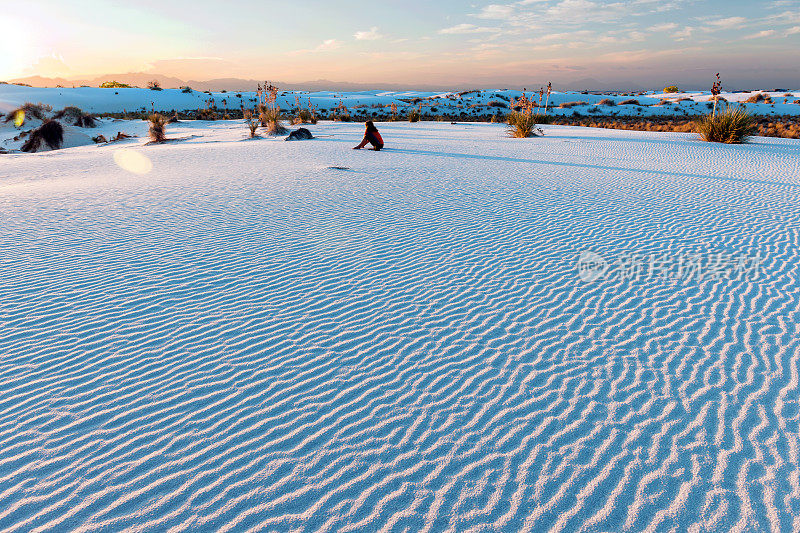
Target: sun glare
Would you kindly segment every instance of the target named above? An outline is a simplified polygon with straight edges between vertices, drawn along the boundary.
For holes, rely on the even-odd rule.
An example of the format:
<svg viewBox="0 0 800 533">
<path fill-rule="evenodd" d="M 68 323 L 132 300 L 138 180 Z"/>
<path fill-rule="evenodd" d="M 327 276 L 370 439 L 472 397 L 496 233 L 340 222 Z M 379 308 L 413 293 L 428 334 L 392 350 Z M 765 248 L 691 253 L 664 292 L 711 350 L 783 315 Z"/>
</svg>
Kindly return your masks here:
<svg viewBox="0 0 800 533">
<path fill-rule="evenodd" d="M 11 19 L 3 23 L 3 27 L 0 30 L 0 50 L 4 51 L 0 56 L 0 80 L 4 80 L 22 75 L 25 68 L 30 66 L 34 63 L 35 59 L 31 54 L 30 38 L 25 29 L 19 21 L 15 19 Z"/>
</svg>

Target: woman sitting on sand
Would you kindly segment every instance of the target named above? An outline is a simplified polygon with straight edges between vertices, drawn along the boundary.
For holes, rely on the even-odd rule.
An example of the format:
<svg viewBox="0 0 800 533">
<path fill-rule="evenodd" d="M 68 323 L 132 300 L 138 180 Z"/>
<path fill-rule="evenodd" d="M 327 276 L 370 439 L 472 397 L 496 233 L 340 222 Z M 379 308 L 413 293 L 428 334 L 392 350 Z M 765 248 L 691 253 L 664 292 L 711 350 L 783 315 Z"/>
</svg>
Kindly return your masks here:
<svg viewBox="0 0 800 533">
<path fill-rule="evenodd" d="M 380 151 L 384 146 L 383 139 L 372 121 L 368 121 L 365 123 L 366 129 L 364 137 L 361 143 L 353 149 L 362 149 L 369 143 L 373 145 L 373 150 Z"/>
</svg>

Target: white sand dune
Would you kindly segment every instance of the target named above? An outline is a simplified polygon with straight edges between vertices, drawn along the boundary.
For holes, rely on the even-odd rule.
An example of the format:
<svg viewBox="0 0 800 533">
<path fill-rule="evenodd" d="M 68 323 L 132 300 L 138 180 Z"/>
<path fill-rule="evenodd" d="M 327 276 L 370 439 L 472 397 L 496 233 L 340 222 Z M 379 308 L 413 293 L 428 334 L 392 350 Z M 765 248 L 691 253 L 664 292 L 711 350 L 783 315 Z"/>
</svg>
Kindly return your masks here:
<svg viewBox="0 0 800 533">
<path fill-rule="evenodd" d="M 787 531 L 800 529 L 800 271 L 800 141 L 756 138 L 751 145 L 725 146 L 698 142 L 693 135 L 547 127 L 545 138 L 507 139 L 500 125 L 431 123 L 382 125 L 386 152 L 352 151 L 363 127 L 356 124 L 319 124 L 315 141 L 291 143 L 268 139 L 244 141 L 244 126 L 213 123 L 175 125 L 168 134 L 192 138 L 168 145 L 142 146 L 143 140 L 35 154 L 0 155 L 0 530 L 7 531 L 465 531 Z M 629 253 L 665 255 L 728 253 L 762 257 L 759 276 L 626 279 L 608 276 L 584 283 L 575 265 L 584 250 L 611 260 Z M 136 175 L 113 164 L 120 145 L 153 163 L 149 174 Z"/>
<path fill-rule="evenodd" d="M 7 113 L 27 102 L 49 104 L 56 110 L 75 105 L 89 113 L 117 113 L 192 111 L 215 105 L 220 111 L 254 107 L 257 100 L 255 92 L 226 93 L 193 91 L 185 93 L 179 89 L 152 90 L 139 88 L 105 89 L 88 87 L 70 88 L 37 88 L 0 83 L 0 113 Z M 344 105 L 354 114 L 389 114 L 390 105 L 395 104 L 402 115 L 415 108 L 429 115 L 461 115 L 482 116 L 507 113 L 510 100 L 519 98 L 523 91 L 503 89 L 472 91 L 457 93 L 365 91 L 357 92 L 320 92 L 282 91 L 276 101 L 284 112 L 295 112 L 299 107 L 308 108 L 309 101 L 326 117 L 340 105 Z M 578 113 L 587 116 L 652 116 L 683 117 L 709 113 L 711 108 L 709 91 L 658 94 L 650 92 L 638 95 L 626 94 L 591 94 L 575 91 L 554 91 L 550 97 L 540 100 L 536 88 L 528 90 L 525 94 L 541 106 L 549 105 L 549 114 L 568 116 Z M 766 116 L 800 116 L 800 91 L 753 91 L 748 92 L 723 92 L 720 96 L 733 105 L 743 105 L 750 113 Z M 771 102 L 743 103 L 749 98 L 760 93 L 771 98 Z M 604 100 L 615 105 L 603 105 Z M 563 103 L 569 107 L 560 108 Z"/>
</svg>

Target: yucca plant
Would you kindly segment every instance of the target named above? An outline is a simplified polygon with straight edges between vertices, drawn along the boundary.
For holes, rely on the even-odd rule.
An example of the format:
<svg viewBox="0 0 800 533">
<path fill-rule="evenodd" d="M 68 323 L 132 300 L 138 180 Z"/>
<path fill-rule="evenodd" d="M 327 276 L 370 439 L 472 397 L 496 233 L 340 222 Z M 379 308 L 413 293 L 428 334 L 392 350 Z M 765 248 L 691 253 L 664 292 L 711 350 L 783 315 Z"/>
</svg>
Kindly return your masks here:
<svg viewBox="0 0 800 533">
<path fill-rule="evenodd" d="M 284 126 L 281 117 L 281 109 L 277 106 L 274 107 L 261 105 L 259 108 L 259 119 L 262 127 L 265 128 L 267 135 L 282 135 L 288 131 Z"/>
<path fill-rule="evenodd" d="M 545 116 L 524 112 L 519 112 L 513 111 L 507 115 L 508 133 L 510 137 L 519 138 L 525 138 L 539 135 L 543 135 L 543 131 L 535 126 L 539 123 L 544 123 Z"/>
<path fill-rule="evenodd" d="M 735 107 L 727 106 L 719 113 L 713 112 L 696 120 L 694 126 L 695 131 L 707 142 L 716 142 L 730 144 L 744 143 L 748 137 L 756 133 L 757 129 L 754 118 L 743 107 Z"/>
<path fill-rule="evenodd" d="M 421 114 L 419 109 L 411 109 L 408 114 L 408 118 L 409 122 L 416 123 L 414 122 L 419 122 Z"/>
<path fill-rule="evenodd" d="M 539 124 L 547 124 L 553 122 L 553 117 L 533 112 L 534 108 L 539 108 L 539 105 L 531 99 L 530 100 L 524 91 L 520 98 L 511 101 L 511 107 L 513 111 L 507 115 L 506 120 L 509 126 L 508 131 L 509 136 L 517 138 L 524 138 L 545 134 L 542 130 L 536 127 Z M 543 88 L 540 92 L 540 100 L 544 93 Z"/>
<path fill-rule="evenodd" d="M 165 127 L 168 121 L 168 118 L 158 113 L 154 113 L 148 117 L 148 121 L 150 122 L 149 131 L 151 142 L 156 143 L 161 143 L 166 140 L 165 131 Z"/>
</svg>

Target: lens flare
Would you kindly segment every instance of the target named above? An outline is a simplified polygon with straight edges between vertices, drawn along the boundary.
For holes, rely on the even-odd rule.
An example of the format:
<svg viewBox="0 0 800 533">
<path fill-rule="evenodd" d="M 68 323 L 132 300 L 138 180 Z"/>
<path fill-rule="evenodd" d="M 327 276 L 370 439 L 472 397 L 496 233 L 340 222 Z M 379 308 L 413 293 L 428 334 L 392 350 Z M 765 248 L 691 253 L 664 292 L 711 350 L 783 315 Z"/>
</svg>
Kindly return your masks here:
<svg viewBox="0 0 800 533">
<path fill-rule="evenodd" d="M 153 165 L 149 158 L 143 154 L 137 151 L 129 149 L 119 149 L 114 152 L 113 157 L 115 163 L 121 168 L 132 173 L 142 175 L 149 173 L 152 169 Z"/>
<path fill-rule="evenodd" d="M 15 112 L 13 117 L 14 125 L 18 128 L 22 126 L 25 120 L 25 113 L 24 111 L 20 109 Z"/>
</svg>

